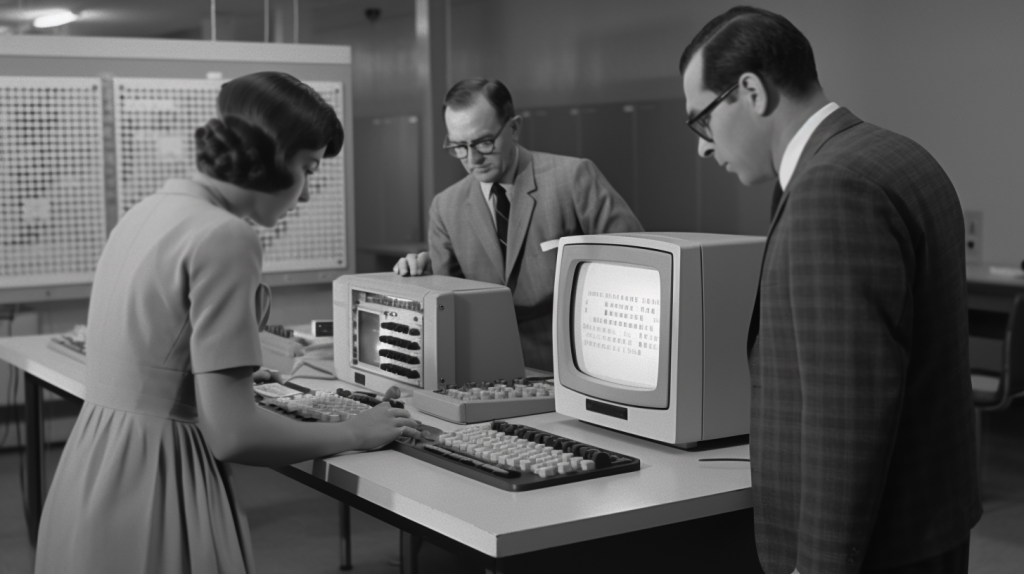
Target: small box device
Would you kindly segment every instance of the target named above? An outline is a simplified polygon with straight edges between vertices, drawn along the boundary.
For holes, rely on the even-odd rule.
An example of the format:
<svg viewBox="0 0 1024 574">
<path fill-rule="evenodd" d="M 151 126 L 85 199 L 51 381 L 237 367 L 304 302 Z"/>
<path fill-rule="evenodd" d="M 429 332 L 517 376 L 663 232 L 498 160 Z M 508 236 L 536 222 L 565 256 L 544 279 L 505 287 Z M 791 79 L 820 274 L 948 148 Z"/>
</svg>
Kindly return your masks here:
<svg viewBox="0 0 1024 574">
<path fill-rule="evenodd" d="M 311 332 L 315 338 L 326 337 L 333 337 L 333 321 L 319 320 L 313 320 L 311 323 Z"/>
<path fill-rule="evenodd" d="M 377 392 L 384 392 L 396 385 L 406 391 L 418 389 L 429 391 L 475 382 L 524 377 L 525 369 L 511 291 L 505 286 L 445 276 L 402 277 L 386 271 L 385 273 L 343 275 L 333 282 L 334 330 L 334 358 L 337 379 L 364 385 Z"/>
</svg>

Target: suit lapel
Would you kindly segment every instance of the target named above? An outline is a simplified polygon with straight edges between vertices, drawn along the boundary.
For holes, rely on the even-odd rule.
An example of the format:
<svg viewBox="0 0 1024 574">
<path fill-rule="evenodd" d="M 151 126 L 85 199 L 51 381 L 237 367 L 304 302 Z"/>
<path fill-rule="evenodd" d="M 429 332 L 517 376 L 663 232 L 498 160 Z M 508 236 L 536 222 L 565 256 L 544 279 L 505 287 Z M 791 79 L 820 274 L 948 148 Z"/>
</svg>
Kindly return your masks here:
<svg viewBox="0 0 1024 574">
<path fill-rule="evenodd" d="M 488 260 L 494 268 L 496 277 L 504 277 L 504 267 L 501 257 L 501 250 L 490 210 L 484 199 L 480 183 L 472 179 L 467 187 L 467 195 L 463 199 L 468 207 L 468 216 L 463 220 L 472 230 L 477 237 L 480 245 Z"/>
<path fill-rule="evenodd" d="M 536 203 L 536 199 L 532 195 L 536 187 L 532 154 L 520 146 L 519 151 L 519 157 L 510 212 L 510 217 L 507 242 L 507 252 L 503 275 L 507 284 L 525 243 L 525 239 Z"/>
<path fill-rule="evenodd" d="M 846 108 L 839 108 L 827 117 L 815 130 L 805 147 L 790 179 L 788 188 L 792 189 L 794 184 L 810 162 L 809 160 L 816 154 L 827 141 L 837 134 L 849 128 L 862 122 Z M 788 198 L 793 194 L 783 191 L 774 210 L 770 227 L 766 239 L 765 250 L 762 260 L 758 284 L 758 290 L 748 333 L 748 357 L 759 332 L 760 291 L 761 279 L 763 277 L 764 263 L 768 256 L 768 246 L 776 226 L 785 208 Z"/>
<path fill-rule="evenodd" d="M 845 108 L 839 108 L 832 113 L 820 124 L 806 144 L 789 182 L 789 186 L 791 189 L 810 162 L 809 160 L 817 153 L 826 142 L 837 134 L 849 128 L 863 122 Z M 766 241 L 769 240 L 791 194 L 784 191 L 773 215 Z"/>
</svg>

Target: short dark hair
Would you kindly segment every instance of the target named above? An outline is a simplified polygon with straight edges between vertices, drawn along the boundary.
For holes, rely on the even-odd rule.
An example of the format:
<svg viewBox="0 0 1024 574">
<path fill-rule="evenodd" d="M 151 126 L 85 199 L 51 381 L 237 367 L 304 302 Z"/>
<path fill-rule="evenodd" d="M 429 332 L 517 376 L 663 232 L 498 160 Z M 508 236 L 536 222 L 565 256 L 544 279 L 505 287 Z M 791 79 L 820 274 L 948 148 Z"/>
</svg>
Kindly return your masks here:
<svg viewBox="0 0 1024 574">
<path fill-rule="evenodd" d="M 503 124 L 516 115 L 511 95 L 506 86 L 498 80 L 477 77 L 461 80 L 454 85 L 448 92 L 444 100 L 443 108 L 462 109 L 471 105 L 477 96 L 483 96 L 495 110 L 499 119 Z"/>
<path fill-rule="evenodd" d="M 261 72 L 239 77 L 222 85 L 217 100 L 218 117 L 195 131 L 197 169 L 213 178 L 258 191 L 279 191 L 292 185 L 293 178 L 286 165 L 300 149 L 316 150 L 326 146 L 324 157 L 334 157 L 340 152 L 344 138 L 342 126 L 335 111 L 315 90 L 288 74 L 279 72 Z"/>
<path fill-rule="evenodd" d="M 772 83 L 784 94 L 798 97 L 808 94 L 817 83 L 818 79 L 813 52 L 808 40 L 792 23 L 782 16 L 762 9 L 745 6 L 737 6 L 718 16 L 705 25 L 686 48 L 681 57 L 678 71 L 682 74 L 695 54 L 703 48 L 703 86 L 714 93 L 721 93 L 732 87 L 743 73 L 751 72 Z"/>
</svg>

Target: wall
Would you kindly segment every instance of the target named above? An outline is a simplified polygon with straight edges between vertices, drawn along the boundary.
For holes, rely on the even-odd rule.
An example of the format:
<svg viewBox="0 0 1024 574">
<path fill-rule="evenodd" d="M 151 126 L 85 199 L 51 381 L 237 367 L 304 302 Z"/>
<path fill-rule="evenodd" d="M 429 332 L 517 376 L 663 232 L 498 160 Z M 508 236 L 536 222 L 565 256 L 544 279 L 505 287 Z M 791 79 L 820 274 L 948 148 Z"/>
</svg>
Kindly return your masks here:
<svg viewBox="0 0 1024 574">
<path fill-rule="evenodd" d="M 1016 29 L 1024 19 L 1024 3 L 1011 0 L 960 2 L 857 0 L 839 2 L 749 1 L 783 13 L 806 33 L 815 49 L 822 82 L 829 96 L 865 119 L 912 137 L 929 149 L 947 170 L 956 185 L 964 207 L 983 211 L 985 260 L 1014 264 L 1024 257 L 1024 197 L 1017 181 L 1018 134 L 1024 133 L 1024 116 L 1013 112 L 1024 81 L 1019 72 L 1024 39 Z M 675 0 L 452 0 L 452 77 L 486 74 L 508 81 L 520 107 L 529 108 L 682 98 L 677 69 L 679 53 L 702 24 L 734 3 L 721 1 L 682 2 Z M 386 10 L 379 22 L 342 26 L 328 19 L 310 26 L 302 41 L 353 45 L 354 112 L 357 118 L 417 114 L 419 106 L 413 55 L 413 17 L 408 11 L 392 17 Z M 711 162 L 688 159 L 695 166 L 684 184 L 695 189 L 693 197 L 664 197 L 664 203 L 698 211 L 701 221 L 693 223 L 708 231 L 754 230 L 767 218 L 767 189 L 745 189 Z M 274 323 L 297 323 L 330 315 L 328 286 L 275 289 Z M 41 332 L 62 331 L 85 319 L 83 301 L 37 305 Z M 686 130 L 679 120 L 656 125 L 665 138 Z M 357 204 L 374 198 L 360 194 L 360 161 L 355 165 Z M 652 155 L 648 160 L 673 161 Z"/>
<path fill-rule="evenodd" d="M 1016 160 L 1021 147 L 1016 138 L 1024 129 L 1024 117 L 1013 112 L 1024 81 L 1019 73 L 1024 37 L 1016 30 L 1024 19 L 1024 3 L 1013 0 L 962 2 L 855 0 L 825 2 L 748 0 L 753 4 L 783 13 L 807 35 L 815 49 L 820 76 L 827 94 L 865 120 L 907 135 L 928 148 L 950 174 L 965 208 L 983 211 L 984 260 L 1014 264 L 1024 258 L 1024 195 L 1018 191 Z M 680 51 L 706 21 L 736 3 L 731 1 L 641 0 L 629 3 L 613 0 L 451 0 L 451 74 L 454 79 L 478 74 L 501 78 L 511 87 L 518 106 L 525 108 L 682 98 L 677 68 Z M 353 45 L 356 88 L 354 107 L 358 116 L 416 113 L 415 72 L 412 68 L 413 20 L 409 13 L 389 19 L 387 14 L 376 25 L 331 26 L 326 22 L 313 32 L 313 41 Z M 702 217 L 714 228 L 722 223 L 746 228 L 764 216 L 767 188 L 745 189 L 708 162 L 699 162 L 694 176 Z"/>
</svg>

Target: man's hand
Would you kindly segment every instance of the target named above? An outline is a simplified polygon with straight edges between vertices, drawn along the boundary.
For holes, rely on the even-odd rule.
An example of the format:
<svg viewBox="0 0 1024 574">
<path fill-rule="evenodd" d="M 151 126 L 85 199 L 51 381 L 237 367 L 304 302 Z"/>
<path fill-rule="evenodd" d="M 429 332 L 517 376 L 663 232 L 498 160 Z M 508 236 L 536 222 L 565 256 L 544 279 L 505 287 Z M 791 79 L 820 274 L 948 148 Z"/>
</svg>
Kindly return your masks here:
<svg viewBox="0 0 1024 574">
<path fill-rule="evenodd" d="M 394 273 L 401 276 L 412 276 L 427 275 L 431 273 L 431 264 L 428 252 L 424 251 L 419 253 L 409 253 L 398 261 L 393 269 Z"/>
</svg>

